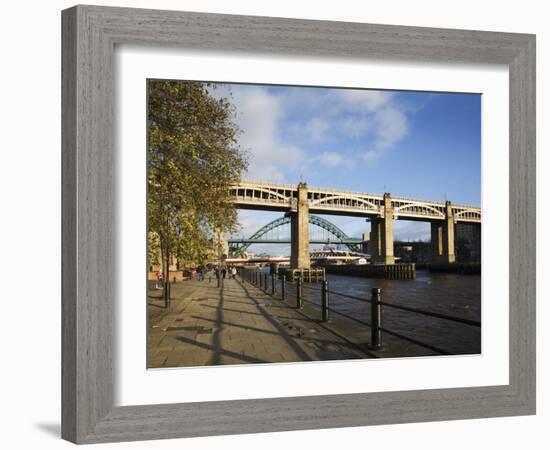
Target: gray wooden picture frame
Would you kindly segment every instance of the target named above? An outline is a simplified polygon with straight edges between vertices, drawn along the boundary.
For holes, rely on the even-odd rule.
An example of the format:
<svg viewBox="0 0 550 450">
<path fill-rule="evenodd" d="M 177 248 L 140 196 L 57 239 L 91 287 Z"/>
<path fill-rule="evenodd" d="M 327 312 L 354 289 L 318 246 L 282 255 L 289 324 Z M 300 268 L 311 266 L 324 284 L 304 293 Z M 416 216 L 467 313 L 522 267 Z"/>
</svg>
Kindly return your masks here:
<svg viewBox="0 0 550 450">
<path fill-rule="evenodd" d="M 78 443 L 85 443 L 265 432 L 535 414 L 535 35 L 520 34 L 225 15 L 88 6 L 76 6 L 62 12 L 62 413 L 62 438 Z M 114 218 L 113 55 L 115 44 L 127 43 L 196 49 L 320 56 L 334 58 L 377 58 L 420 61 L 504 64 L 509 67 L 510 105 L 509 115 L 510 171 L 509 385 L 281 398 L 114 407 L 113 386 L 114 236 Z"/>
</svg>

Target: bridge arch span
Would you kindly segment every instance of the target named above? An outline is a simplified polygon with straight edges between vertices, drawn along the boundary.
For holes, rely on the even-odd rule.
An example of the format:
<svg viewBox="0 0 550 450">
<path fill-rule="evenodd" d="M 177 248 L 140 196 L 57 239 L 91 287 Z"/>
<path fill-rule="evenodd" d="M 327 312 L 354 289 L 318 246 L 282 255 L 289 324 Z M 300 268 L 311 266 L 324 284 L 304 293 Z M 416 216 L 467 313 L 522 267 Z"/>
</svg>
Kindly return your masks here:
<svg viewBox="0 0 550 450">
<path fill-rule="evenodd" d="M 459 218 L 467 220 L 472 218 L 472 221 L 480 222 L 481 220 L 481 214 L 478 210 L 472 209 L 464 209 L 466 210 L 459 211 L 454 213 L 455 219 L 459 219 Z"/>
<path fill-rule="evenodd" d="M 321 197 L 321 198 L 314 200 L 310 203 L 310 207 L 325 205 L 329 207 L 333 206 L 335 207 L 339 207 L 339 201 L 343 201 L 345 206 L 360 207 L 369 211 L 379 212 L 380 207 L 365 199 L 358 197 L 350 197 L 342 195 L 333 195 L 331 196 Z"/>
<path fill-rule="evenodd" d="M 397 215 L 400 213 L 404 213 L 406 212 L 412 215 L 427 216 L 435 216 L 436 218 L 445 219 L 445 214 L 441 211 L 431 206 L 422 203 L 412 202 L 400 206 L 394 209 L 394 214 Z"/>
<path fill-rule="evenodd" d="M 309 223 L 325 230 L 332 234 L 337 240 L 348 240 L 350 239 L 343 230 L 331 222 L 319 216 L 313 215 L 309 215 Z M 266 224 L 250 236 L 249 240 L 258 240 L 265 235 L 274 229 L 280 227 L 290 224 L 291 221 L 290 217 L 285 216 L 276 219 Z M 252 243 L 244 243 L 233 248 L 233 253 L 242 253 L 248 249 Z M 343 244 L 353 251 L 360 251 L 358 244 L 349 244 Z"/>
</svg>

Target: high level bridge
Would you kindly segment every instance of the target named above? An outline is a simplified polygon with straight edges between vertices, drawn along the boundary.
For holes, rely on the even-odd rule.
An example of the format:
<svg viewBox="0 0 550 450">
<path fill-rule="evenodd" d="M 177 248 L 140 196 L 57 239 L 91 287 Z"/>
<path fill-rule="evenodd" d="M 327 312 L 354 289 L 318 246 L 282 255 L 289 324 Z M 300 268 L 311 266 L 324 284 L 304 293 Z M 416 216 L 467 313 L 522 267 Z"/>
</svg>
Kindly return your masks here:
<svg viewBox="0 0 550 450">
<path fill-rule="evenodd" d="M 371 220 L 371 250 L 373 262 L 384 264 L 393 264 L 395 260 L 393 252 L 393 221 L 401 219 L 430 222 L 433 254 L 433 261 L 444 263 L 455 263 L 454 236 L 455 223 L 464 222 L 480 225 L 482 219 L 481 208 L 474 206 L 421 200 L 403 197 L 392 197 L 388 192 L 382 195 L 347 191 L 327 188 L 312 188 L 303 183 L 296 185 L 243 181 L 232 188 L 233 202 L 237 208 L 243 209 L 285 212 L 290 219 L 291 227 L 291 268 L 306 268 L 310 266 L 309 255 L 309 214 L 320 214 L 365 217 Z"/>
</svg>

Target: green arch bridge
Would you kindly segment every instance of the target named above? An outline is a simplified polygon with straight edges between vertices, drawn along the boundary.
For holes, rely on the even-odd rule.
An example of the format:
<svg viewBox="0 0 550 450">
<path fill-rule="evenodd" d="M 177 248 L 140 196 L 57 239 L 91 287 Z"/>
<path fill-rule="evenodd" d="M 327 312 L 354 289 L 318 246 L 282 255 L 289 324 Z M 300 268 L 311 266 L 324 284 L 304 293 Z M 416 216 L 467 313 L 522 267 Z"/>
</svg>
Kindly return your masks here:
<svg viewBox="0 0 550 450">
<path fill-rule="evenodd" d="M 291 223 L 290 217 L 285 216 L 274 220 L 265 225 L 248 238 L 228 238 L 230 254 L 240 254 L 247 250 L 253 244 L 291 244 L 290 238 L 286 239 L 274 239 L 265 237 L 268 233 L 277 228 L 286 226 Z M 327 231 L 335 239 L 310 239 L 310 244 L 327 244 L 344 245 L 348 247 L 351 251 L 360 252 L 361 250 L 362 239 L 348 237 L 344 231 L 331 222 L 321 217 L 314 215 L 309 215 L 309 223 Z"/>
</svg>

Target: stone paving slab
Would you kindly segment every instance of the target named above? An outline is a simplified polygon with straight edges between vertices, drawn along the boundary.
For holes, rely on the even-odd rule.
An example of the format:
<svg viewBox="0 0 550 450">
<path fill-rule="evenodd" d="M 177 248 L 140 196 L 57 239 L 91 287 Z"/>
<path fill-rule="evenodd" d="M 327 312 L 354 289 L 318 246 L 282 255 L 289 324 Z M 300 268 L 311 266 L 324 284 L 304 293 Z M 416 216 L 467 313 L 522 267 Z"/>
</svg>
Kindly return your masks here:
<svg viewBox="0 0 550 450">
<path fill-rule="evenodd" d="M 165 309 L 158 290 L 150 290 L 148 301 L 148 368 L 201 366 L 227 364 L 240 364 L 355 359 L 377 356 L 369 351 L 364 330 L 351 339 L 335 327 L 336 322 L 327 325 L 318 321 L 319 312 L 311 305 L 305 305 L 302 311 L 294 308 L 290 297 L 287 303 L 262 291 L 256 287 L 239 279 L 225 279 L 223 290 L 218 288 L 216 282 L 189 280 L 172 285 L 172 301 L 169 309 Z"/>
</svg>

